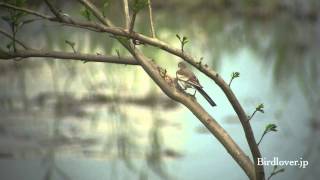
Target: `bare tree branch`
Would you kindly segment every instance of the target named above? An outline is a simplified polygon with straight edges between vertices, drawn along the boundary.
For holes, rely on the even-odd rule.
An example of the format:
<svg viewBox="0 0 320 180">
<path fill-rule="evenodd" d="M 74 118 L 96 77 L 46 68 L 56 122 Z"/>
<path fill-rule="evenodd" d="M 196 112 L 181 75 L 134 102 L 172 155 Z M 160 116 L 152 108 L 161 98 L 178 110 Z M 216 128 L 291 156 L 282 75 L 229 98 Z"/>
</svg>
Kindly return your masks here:
<svg viewBox="0 0 320 180">
<path fill-rule="evenodd" d="M 129 32 L 131 34 L 132 34 L 134 27 L 136 18 L 137 12 L 133 12 L 132 15 L 131 20 L 130 18 Z"/>
<path fill-rule="evenodd" d="M 97 19 L 105 25 L 108 26 L 114 26 L 112 22 L 107 18 L 105 18 L 101 12 L 100 12 L 96 6 L 89 1 L 85 0 L 77 0 L 81 3 L 86 7 L 89 9 L 90 9 Z"/>
<path fill-rule="evenodd" d="M 175 80 L 170 77 L 166 75 L 162 77 L 159 71 L 159 67 L 150 60 L 143 55 L 137 48 L 131 47 L 127 49 L 130 50 L 129 51 L 153 80 L 162 90 L 170 98 L 183 104 L 197 117 L 220 142 L 248 176 L 250 179 L 254 179 L 254 167 L 251 161 L 241 149 L 233 140 L 229 135 L 217 122 L 210 114 L 204 110 L 200 104 L 191 97 L 182 92 L 178 87 L 177 89 Z"/>
<path fill-rule="evenodd" d="M 148 0 L 148 8 L 149 16 L 150 26 L 153 39 L 154 38 L 156 38 L 154 27 L 153 18 L 152 7 L 151 0 Z"/>
<path fill-rule="evenodd" d="M 51 20 L 55 19 L 55 17 L 45 15 L 41 13 L 37 12 L 36 11 L 21 7 L 19 7 L 6 3 L 0 2 L 0 7 L 3 7 L 11 9 L 17 10 L 28 13 L 29 14 L 30 14 L 40 17 L 44 19 Z"/>
<path fill-rule="evenodd" d="M 128 0 L 124 0 L 122 1 L 123 3 L 124 16 L 125 22 L 125 28 L 128 29 L 129 29 L 130 25 L 130 18 L 129 9 Z"/>
<path fill-rule="evenodd" d="M 12 40 L 14 40 L 16 42 L 25 49 L 29 49 L 25 44 L 18 40 L 13 38 L 12 35 L 11 35 L 7 32 L 1 29 L 0 28 L 0 33 L 9 38 Z"/>
<path fill-rule="evenodd" d="M 21 58 L 38 57 L 51 58 L 62 59 L 77 60 L 87 62 L 100 62 L 118 64 L 134 65 L 138 65 L 137 61 L 135 59 L 127 57 L 111 56 L 100 55 L 84 54 L 79 53 L 63 52 L 55 51 L 35 50 L 20 50 L 16 52 L 5 52 L 0 53 L 0 59 L 6 59 Z"/>
<path fill-rule="evenodd" d="M 62 21 L 64 19 L 62 15 L 60 13 L 58 9 L 53 6 L 49 0 L 45 0 L 45 2 L 51 11 L 58 19 Z"/>
</svg>

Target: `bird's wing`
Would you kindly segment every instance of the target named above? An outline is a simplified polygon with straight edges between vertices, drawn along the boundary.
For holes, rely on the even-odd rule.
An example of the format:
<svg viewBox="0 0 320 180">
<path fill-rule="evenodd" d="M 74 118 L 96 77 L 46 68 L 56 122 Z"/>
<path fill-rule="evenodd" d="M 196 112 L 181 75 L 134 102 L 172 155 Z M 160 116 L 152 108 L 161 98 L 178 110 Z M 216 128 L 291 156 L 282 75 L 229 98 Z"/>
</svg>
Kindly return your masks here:
<svg viewBox="0 0 320 180">
<path fill-rule="evenodd" d="M 183 81 L 187 84 L 201 88 L 202 88 L 202 87 L 199 82 L 197 78 L 191 70 L 187 69 L 179 69 L 177 72 L 177 76 L 179 80 Z"/>
<path fill-rule="evenodd" d="M 203 88 L 199 82 L 199 80 L 195 77 L 197 76 L 193 76 L 189 78 L 187 82 L 192 85 L 200 88 Z"/>
</svg>

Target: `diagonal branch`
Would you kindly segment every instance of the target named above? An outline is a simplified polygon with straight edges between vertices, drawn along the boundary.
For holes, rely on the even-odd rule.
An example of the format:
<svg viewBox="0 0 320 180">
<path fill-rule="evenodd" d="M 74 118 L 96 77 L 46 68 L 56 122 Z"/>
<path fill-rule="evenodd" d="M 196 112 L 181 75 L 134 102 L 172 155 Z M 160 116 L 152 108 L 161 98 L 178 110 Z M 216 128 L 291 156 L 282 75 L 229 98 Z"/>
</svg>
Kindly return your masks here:
<svg viewBox="0 0 320 180">
<path fill-rule="evenodd" d="M 63 17 L 60 13 L 58 9 L 53 6 L 49 0 L 44 0 L 47 5 L 52 13 L 60 20 L 62 21 L 63 19 Z"/>
<path fill-rule="evenodd" d="M 0 55 L 0 59 L 6 59 L 23 58 L 36 57 L 51 58 L 62 59 L 77 60 L 87 62 L 100 62 L 118 64 L 134 65 L 138 65 L 137 61 L 135 59 L 127 57 L 111 56 L 99 55 L 85 54 L 77 53 L 63 52 L 55 51 L 35 50 L 20 50 L 16 52 L 5 52 L 7 53 L 1 52 Z"/>
<path fill-rule="evenodd" d="M 112 22 L 107 18 L 104 17 L 102 13 L 101 14 L 97 7 L 89 1 L 87 0 L 77 0 L 81 3 L 89 9 L 90 9 L 97 19 L 101 22 L 106 26 L 114 26 Z"/>
<path fill-rule="evenodd" d="M 134 27 L 137 14 L 137 12 L 133 12 L 132 15 L 131 19 L 130 20 L 129 29 L 129 33 L 132 34 L 133 32 Z"/>
<path fill-rule="evenodd" d="M 128 49 L 129 51 L 152 79 L 162 90 L 164 93 L 172 99 L 181 103 L 187 107 L 207 128 L 218 140 L 225 148 L 228 152 L 244 171 L 250 179 L 254 179 L 254 167 L 251 161 L 241 149 L 233 140 L 229 135 L 217 122 L 210 114 L 204 110 L 200 104 L 191 97 L 187 95 L 181 91 L 175 86 L 176 84 L 175 80 L 168 76 L 162 77 L 159 71 L 159 67 L 155 65 L 152 61 L 144 56 L 138 49 L 131 46 Z M 173 81 L 175 83 L 169 83 Z"/>
<path fill-rule="evenodd" d="M 7 37 L 16 42 L 25 49 L 29 49 L 24 43 L 12 37 L 14 36 L 11 35 L 7 32 L 1 29 L 0 28 L 0 33 Z"/>
</svg>

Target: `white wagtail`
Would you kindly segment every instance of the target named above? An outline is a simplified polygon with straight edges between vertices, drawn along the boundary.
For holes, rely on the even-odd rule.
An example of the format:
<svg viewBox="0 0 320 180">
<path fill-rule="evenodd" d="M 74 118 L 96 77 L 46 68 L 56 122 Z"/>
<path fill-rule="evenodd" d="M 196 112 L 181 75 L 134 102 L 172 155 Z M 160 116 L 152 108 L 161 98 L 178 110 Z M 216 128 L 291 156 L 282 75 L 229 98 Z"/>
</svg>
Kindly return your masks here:
<svg viewBox="0 0 320 180">
<path fill-rule="evenodd" d="M 179 69 L 176 73 L 178 83 L 183 90 L 185 90 L 188 88 L 193 88 L 200 92 L 203 97 L 208 101 L 211 106 L 216 106 L 216 104 L 210 97 L 203 89 L 202 85 L 199 82 L 199 81 L 195 75 L 191 70 L 187 68 L 187 64 L 184 62 L 180 62 L 178 65 Z M 196 92 L 197 91 L 195 91 L 194 96 Z"/>
</svg>

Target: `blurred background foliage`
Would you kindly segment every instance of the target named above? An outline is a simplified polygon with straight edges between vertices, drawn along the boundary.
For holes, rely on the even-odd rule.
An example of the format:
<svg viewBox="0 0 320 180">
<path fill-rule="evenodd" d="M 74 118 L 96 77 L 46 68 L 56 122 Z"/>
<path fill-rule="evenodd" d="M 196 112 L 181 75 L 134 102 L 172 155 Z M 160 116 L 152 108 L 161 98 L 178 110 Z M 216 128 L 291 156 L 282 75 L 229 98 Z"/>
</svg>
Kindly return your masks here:
<svg viewBox="0 0 320 180">
<path fill-rule="evenodd" d="M 80 170 L 73 170 L 70 163 L 80 159 L 90 165 L 92 160 L 104 160 L 108 163 L 101 165 L 104 171 L 108 171 L 105 177 L 88 176 L 94 179 L 190 179 L 189 175 L 179 175 L 174 172 L 184 165 L 174 163 L 188 157 L 195 161 L 202 161 L 192 157 L 194 133 L 201 134 L 209 133 L 198 123 L 194 132 L 189 130 L 195 126 L 184 119 L 187 110 L 165 96 L 154 84 L 141 68 L 132 66 L 42 59 L 35 60 L 8 61 L 0 61 L 0 157 L 3 164 L 8 159 L 18 159 L 39 158 L 44 173 L 30 176 L 34 179 L 77 179 Z M 290 136 L 294 137 L 303 131 L 307 139 L 297 140 L 292 145 L 299 146 L 305 140 L 303 152 L 306 158 L 316 159 L 320 146 L 318 140 L 314 137 L 319 135 L 320 122 L 318 110 L 320 106 L 319 54 L 320 42 L 320 1 L 316 0 L 268 0 L 263 1 L 249 0 L 152 0 L 157 37 L 179 48 L 179 42 L 175 34 L 188 37 L 190 41 L 184 49 L 199 59 L 203 57 L 205 63 L 224 75 L 245 66 L 240 73 L 245 75 L 235 91 L 248 110 L 258 100 L 268 100 L 269 114 L 266 119 L 275 119 Z M 34 48 L 73 52 L 66 40 L 73 43 L 76 52 L 99 54 L 129 56 L 123 47 L 108 35 L 64 26 L 58 24 L 37 20 L 24 26 L 17 34 L 17 38 Z M 179 59 L 151 46 L 141 46 L 142 50 L 173 75 Z M 92 1 L 99 7 L 119 26 L 124 25 L 120 0 L 109 0 L 107 5 L 103 6 L 106 1 Z M 55 0 L 55 4 L 65 13 L 82 20 L 87 20 L 81 14 L 83 7 L 75 1 Z M 303 121 L 306 129 L 298 130 L 287 123 L 293 118 L 285 116 L 291 103 L 295 104 L 293 111 L 302 112 Z M 151 35 L 146 10 L 138 14 L 135 30 L 144 34 Z M 218 105 L 226 110 L 220 110 L 222 124 L 233 124 L 237 121 L 227 103 Z M 42 0 L 27 0 L 25 6 L 45 13 L 49 12 Z M 311 169 L 307 174 L 301 171 L 301 176 L 289 175 L 287 179 L 307 177 L 311 180 L 318 175 Z M 239 56 L 244 49 L 248 51 L 251 59 L 243 62 Z M 4 50 L 11 41 L 0 35 L 1 46 Z M 10 27 L 1 19 L 0 27 L 10 33 Z M 226 179 L 238 178 L 238 174 L 244 175 L 237 171 L 235 176 L 224 174 Z M 0 17 L 8 15 L 9 10 L 1 8 Z M 264 94 L 268 83 L 271 84 L 271 94 Z M 205 172 L 202 179 L 209 179 L 213 175 Z M 266 148 L 265 152 L 275 152 L 274 148 Z M 263 132 L 256 128 L 257 138 Z M 19 178 L 9 173 L 8 179 Z M 241 133 L 241 127 L 237 125 L 237 132 Z M 319 163 L 313 160 L 314 168 Z M 257 66 L 264 68 L 257 72 Z M 245 78 L 247 73 L 253 79 Z M 223 76 L 227 82 L 230 76 Z M 23 19 L 33 19 L 30 15 Z M 206 149 L 200 149 L 198 153 L 202 153 Z M 95 171 L 94 167 L 86 171 Z M 209 85 L 213 82 L 204 81 Z M 242 93 L 247 95 L 242 99 Z M 228 66 L 225 61 L 230 61 Z M 206 141 L 211 141 L 211 136 Z"/>
</svg>

